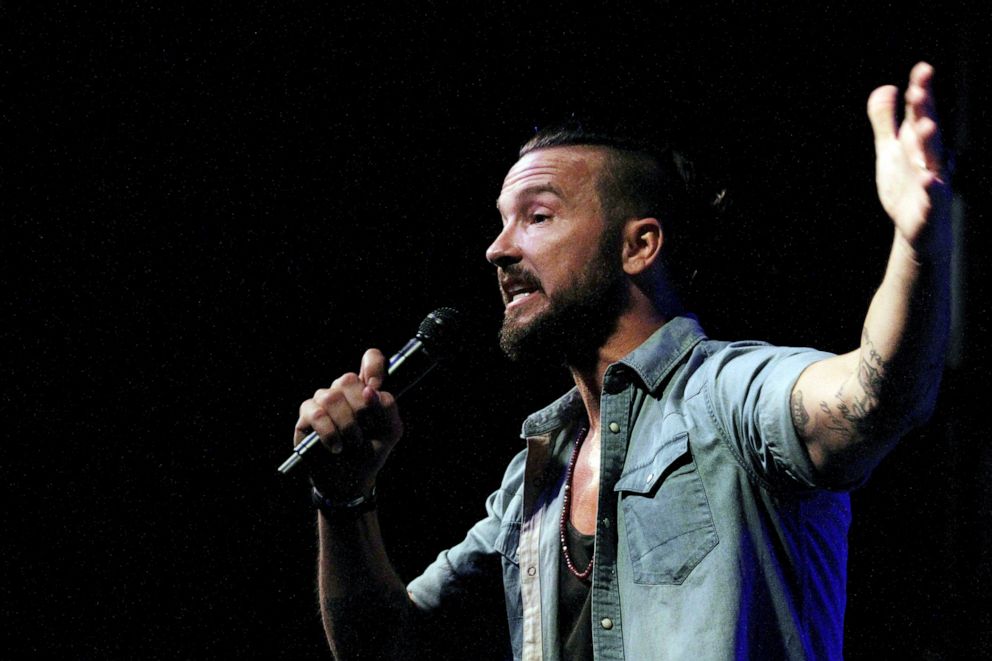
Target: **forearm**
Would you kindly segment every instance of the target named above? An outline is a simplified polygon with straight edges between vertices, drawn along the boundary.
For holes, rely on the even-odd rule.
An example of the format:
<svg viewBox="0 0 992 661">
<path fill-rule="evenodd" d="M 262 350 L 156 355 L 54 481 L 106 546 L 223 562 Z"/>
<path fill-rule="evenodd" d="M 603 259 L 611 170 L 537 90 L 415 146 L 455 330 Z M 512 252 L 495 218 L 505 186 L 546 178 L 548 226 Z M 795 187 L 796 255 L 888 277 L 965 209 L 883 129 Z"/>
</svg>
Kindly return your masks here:
<svg viewBox="0 0 992 661">
<path fill-rule="evenodd" d="M 882 415 L 883 421 L 891 417 L 896 427 L 890 431 L 897 435 L 926 420 L 932 411 L 943 368 L 945 351 L 949 332 L 950 304 L 950 252 L 922 258 L 912 252 L 905 242 L 897 238 L 894 242 L 883 283 L 873 298 L 866 317 L 859 354 L 858 386 L 853 393 L 862 394 L 870 401 L 877 399 L 876 408 L 880 413 L 893 412 L 890 416 Z"/>
<path fill-rule="evenodd" d="M 318 587 L 322 620 L 331 650 L 337 659 L 366 658 L 406 658 L 410 655 L 414 607 L 402 582 L 389 562 L 381 536 L 377 517 L 374 511 L 355 517 L 336 517 L 331 521 L 321 513 L 318 517 L 319 551 L 318 564 Z"/>
<path fill-rule="evenodd" d="M 860 346 L 856 351 L 810 367 L 802 376 L 793 393 L 794 410 L 799 406 L 805 409 L 806 416 L 798 415 L 797 428 L 806 441 L 814 464 L 825 476 L 843 480 L 859 477 L 872 468 L 908 430 L 926 420 L 932 411 L 941 375 L 949 321 L 949 259 L 946 253 L 921 257 L 896 233 L 883 282 L 872 299 L 863 327 Z"/>
</svg>

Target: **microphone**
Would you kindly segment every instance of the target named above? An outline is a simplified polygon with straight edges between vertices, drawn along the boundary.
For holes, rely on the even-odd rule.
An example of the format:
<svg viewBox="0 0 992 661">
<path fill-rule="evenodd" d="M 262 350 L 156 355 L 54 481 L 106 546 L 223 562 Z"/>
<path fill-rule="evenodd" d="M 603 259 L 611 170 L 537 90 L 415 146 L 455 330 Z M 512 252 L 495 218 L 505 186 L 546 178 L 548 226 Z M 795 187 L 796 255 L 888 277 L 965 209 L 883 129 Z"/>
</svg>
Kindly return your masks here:
<svg viewBox="0 0 992 661">
<path fill-rule="evenodd" d="M 422 321 L 416 334 L 395 354 L 389 359 L 386 383 L 398 385 L 390 388 L 397 398 L 415 385 L 443 359 L 449 355 L 454 344 L 453 339 L 458 336 L 460 313 L 451 307 L 442 307 L 433 311 Z M 286 474 L 304 458 L 311 448 L 320 443 L 319 434 L 312 432 L 298 444 L 289 458 L 278 467 L 279 474 Z"/>
</svg>

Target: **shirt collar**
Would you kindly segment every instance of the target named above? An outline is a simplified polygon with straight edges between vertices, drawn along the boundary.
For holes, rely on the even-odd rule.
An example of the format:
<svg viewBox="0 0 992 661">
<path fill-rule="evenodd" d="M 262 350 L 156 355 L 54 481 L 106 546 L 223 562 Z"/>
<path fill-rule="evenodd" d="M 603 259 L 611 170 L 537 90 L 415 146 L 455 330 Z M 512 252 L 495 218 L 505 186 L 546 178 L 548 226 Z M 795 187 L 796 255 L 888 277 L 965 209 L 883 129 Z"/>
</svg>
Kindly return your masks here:
<svg viewBox="0 0 992 661">
<path fill-rule="evenodd" d="M 617 383 L 621 381 L 626 385 L 626 377 L 622 376 L 623 369 L 627 368 L 638 376 L 648 391 L 655 391 L 671 371 L 695 345 L 706 337 L 695 315 L 674 317 L 657 330 L 637 348 L 619 361 L 608 367 L 604 381 L 604 390 L 617 391 L 623 388 L 607 388 L 610 382 Z M 526 438 L 547 433 L 564 425 L 582 412 L 583 406 L 577 388 L 573 388 L 551 404 L 526 418 L 522 426 L 522 437 Z"/>
<path fill-rule="evenodd" d="M 673 318 L 652 334 L 649 338 L 633 351 L 606 370 L 607 378 L 618 371 L 618 365 L 624 365 L 638 375 L 648 391 L 654 392 L 661 384 L 671 371 L 695 345 L 706 337 L 696 317 L 692 315 L 686 315 Z"/>
</svg>

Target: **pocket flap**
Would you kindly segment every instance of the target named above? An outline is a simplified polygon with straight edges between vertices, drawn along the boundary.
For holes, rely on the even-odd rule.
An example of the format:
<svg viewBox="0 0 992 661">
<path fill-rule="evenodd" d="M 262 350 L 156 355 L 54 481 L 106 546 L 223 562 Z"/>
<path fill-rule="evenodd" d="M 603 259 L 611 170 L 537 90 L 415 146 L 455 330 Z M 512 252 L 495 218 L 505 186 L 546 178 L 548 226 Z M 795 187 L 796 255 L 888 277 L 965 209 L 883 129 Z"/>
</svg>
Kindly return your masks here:
<svg viewBox="0 0 992 661">
<path fill-rule="evenodd" d="M 518 557 L 519 538 L 521 523 L 511 521 L 503 523 L 494 544 L 495 550 L 502 555 L 509 561 L 515 565 L 519 564 Z"/>
<path fill-rule="evenodd" d="M 615 492 L 643 494 L 651 492 L 662 478 L 668 474 L 679 458 L 687 454 L 688 450 L 688 432 L 682 432 L 671 439 L 663 443 L 657 450 L 654 455 L 645 461 L 626 468 L 623 474 L 614 487 Z"/>
</svg>

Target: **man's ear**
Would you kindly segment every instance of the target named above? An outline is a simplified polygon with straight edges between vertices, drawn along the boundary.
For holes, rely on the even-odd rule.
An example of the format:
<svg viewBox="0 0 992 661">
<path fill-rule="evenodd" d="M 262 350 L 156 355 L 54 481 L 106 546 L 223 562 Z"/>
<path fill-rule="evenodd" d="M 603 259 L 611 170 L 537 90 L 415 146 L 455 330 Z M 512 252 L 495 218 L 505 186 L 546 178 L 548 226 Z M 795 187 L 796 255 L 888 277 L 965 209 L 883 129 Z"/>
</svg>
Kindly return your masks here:
<svg viewBox="0 0 992 661">
<path fill-rule="evenodd" d="M 628 220 L 623 230 L 622 261 L 624 272 L 632 277 L 647 272 L 657 260 L 664 242 L 664 237 L 660 221 L 651 217 Z"/>
</svg>

